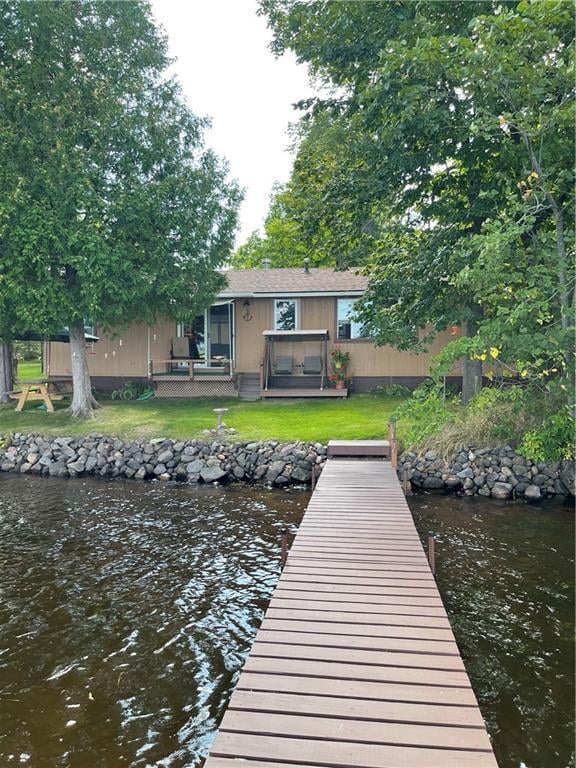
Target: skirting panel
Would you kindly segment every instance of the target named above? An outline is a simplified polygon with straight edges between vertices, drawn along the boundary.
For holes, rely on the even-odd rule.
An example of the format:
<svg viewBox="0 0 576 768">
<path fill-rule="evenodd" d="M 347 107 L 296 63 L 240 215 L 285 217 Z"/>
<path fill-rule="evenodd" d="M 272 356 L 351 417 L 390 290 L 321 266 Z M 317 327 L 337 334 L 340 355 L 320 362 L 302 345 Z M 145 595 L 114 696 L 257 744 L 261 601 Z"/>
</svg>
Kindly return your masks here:
<svg viewBox="0 0 576 768">
<path fill-rule="evenodd" d="M 237 397 L 238 393 L 236 389 L 233 381 L 209 381 L 195 380 L 173 381 L 157 381 L 155 391 L 158 398 L 186 398 L 209 397 Z"/>
</svg>

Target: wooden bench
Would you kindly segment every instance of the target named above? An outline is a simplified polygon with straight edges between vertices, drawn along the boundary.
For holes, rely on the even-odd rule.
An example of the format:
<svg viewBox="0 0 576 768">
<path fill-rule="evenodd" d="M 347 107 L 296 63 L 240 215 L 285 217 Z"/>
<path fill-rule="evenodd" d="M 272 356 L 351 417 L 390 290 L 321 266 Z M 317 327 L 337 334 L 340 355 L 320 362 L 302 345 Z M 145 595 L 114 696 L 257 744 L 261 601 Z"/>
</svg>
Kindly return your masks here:
<svg viewBox="0 0 576 768">
<path fill-rule="evenodd" d="M 30 381 L 22 383 L 22 391 L 13 391 L 9 393 L 9 398 L 17 400 L 15 411 L 20 412 L 23 410 L 25 403 L 29 400 L 42 400 L 45 404 L 48 412 L 54 412 L 53 401 L 63 399 L 63 395 L 50 394 L 48 390 L 48 384 L 44 381 Z"/>
</svg>

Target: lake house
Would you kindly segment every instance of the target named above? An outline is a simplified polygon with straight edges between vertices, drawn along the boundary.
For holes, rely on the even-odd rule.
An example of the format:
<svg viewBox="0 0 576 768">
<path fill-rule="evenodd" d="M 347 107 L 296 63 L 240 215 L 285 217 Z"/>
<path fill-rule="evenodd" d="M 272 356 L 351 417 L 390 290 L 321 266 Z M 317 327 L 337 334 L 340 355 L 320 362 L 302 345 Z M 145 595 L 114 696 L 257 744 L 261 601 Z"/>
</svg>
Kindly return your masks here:
<svg viewBox="0 0 576 768">
<path fill-rule="evenodd" d="M 349 390 L 366 393 L 379 385 L 397 383 L 413 388 L 428 375 L 432 356 L 460 331 L 455 327 L 439 335 L 426 353 L 418 354 L 400 351 L 391 346 L 376 347 L 353 317 L 354 302 L 366 291 L 367 278 L 355 272 L 303 267 L 299 268 L 232 270 L 224 272 L 228 283 L 211 307 L 186 323 L 163 320 L 154 325 L 134 324 L 109 335 L 93 328 L 100 341 L 89 344 L 89 364 L 93 385 L 100 389 L 117 388 L 127 381 L 150 382 L 159 397 L 238 396 L 248 399 L 295 396 L 346 396 Z M 51 341 L 44 344 L 44 373 L 54 385 L 71 380 L 70 348 L 68 344 Z M 335 388 L 331 353 L 336 347 L 350 355 L 344 388 Z"/>
</svg>

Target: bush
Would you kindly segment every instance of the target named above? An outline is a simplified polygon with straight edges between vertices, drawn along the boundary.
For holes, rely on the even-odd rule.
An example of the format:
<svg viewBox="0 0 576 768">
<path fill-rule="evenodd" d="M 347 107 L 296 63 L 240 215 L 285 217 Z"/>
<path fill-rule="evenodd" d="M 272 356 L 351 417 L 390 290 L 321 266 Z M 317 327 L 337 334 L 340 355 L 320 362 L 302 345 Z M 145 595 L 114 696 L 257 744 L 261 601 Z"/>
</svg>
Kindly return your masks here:
<svg viewBox="0 0 576 768">
<path fill-rule="evenodd" d="M 151 391 L 149 386 L 147 384 L 135 382 L 126 382 L 122 388 L 112 391 L 111 396 L 112 400 L 134 400 L 142 395 Z"/>
<path fill-rule="evenodd" d="M 427 383 L 415 392 L 412 398 L 397 409 L 396 416 L 408 421 L 408 428 L 404 430 L 406 445 L 420 451 L 431 450 L 446 458 L 469 446 L 488 447 L 509 444 L 531 461 L 553 462 L 574 457 L 574 420 L 571 410 L 566 404 L 567 394 L 560 389 L 524 388 L 517 386 L 504 388 L 486 387 L 474 398 L 466 408 L 458 407 L 458 401 L 454 399 L 443 402 L 438 389 Z"/>
<path fill-rule="evenodd" d="M 442 386 L 431 380 L 427 380 L 413 392 L 411 397 L 399 406 L 393 414 L 394 418 L 407 424 L 402 430 L 404 447 L 417 447 L 424 443 L 427 439 L 441 431 L 443 427 L 455 419 L 455 400 L 445 398 Z"/>
<path fill-rule="evenodd" d="M 549 463 L 574 458 L 574 419 L 567 407 L 547 417 L 539 430 L 530 430 L 525 433 L 517 451 L 527 459 L 536 462 L 545 462 Z"/>
<path fill-rule="evenodd" d="M 405 386 L 398 384 L 390 384 L 388 385 L 381 385 L 376 387 L 372 390 L 372 394 L 387 398 L 404 398 L 411 395 L 411 391 Z"/>
<path fill-rule="evenodd" d="M 41 342 L 33 342 L 28 341 L 24 342 L 15 342 L 14 349 L 17 359 L 23 361 L 35 361 L 41 359 Z"/>
</svg>

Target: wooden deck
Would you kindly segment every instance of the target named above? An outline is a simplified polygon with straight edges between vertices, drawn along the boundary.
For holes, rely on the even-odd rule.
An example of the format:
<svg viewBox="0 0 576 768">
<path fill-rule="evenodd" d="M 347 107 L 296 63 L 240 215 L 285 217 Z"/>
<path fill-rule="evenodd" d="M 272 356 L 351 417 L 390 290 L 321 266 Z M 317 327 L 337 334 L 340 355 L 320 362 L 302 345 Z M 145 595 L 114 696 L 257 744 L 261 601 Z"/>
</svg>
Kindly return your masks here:
<svg viewBox="0 0 576 768">
<path fill-rule="evenodd" d="M 204 768 L 498 768 L 485 727 L 438 591 L 396 475 L 388 461 L 334 459 L 327 462 L 290 551 L 288 559 L 207 760 Z"/>
</svg>

